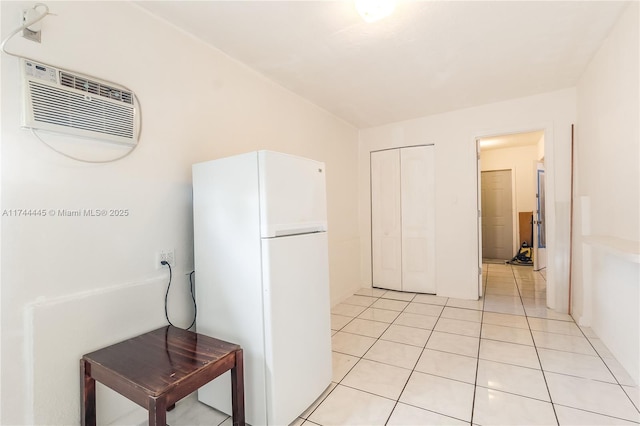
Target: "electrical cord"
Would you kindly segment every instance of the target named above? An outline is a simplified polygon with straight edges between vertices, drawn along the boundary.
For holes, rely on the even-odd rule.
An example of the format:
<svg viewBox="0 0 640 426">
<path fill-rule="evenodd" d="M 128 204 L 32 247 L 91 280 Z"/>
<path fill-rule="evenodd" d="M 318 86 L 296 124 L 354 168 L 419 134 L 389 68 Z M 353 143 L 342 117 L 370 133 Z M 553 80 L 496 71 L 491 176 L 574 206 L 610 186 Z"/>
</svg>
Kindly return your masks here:
<svg viewBox="0 0 640 426">
<path fill-rule="evenodd" d="M 130 155 L 134 150 L 135 146 L 124 154 L 118 157 L 106 160 L 90 160 L 79 158 L 63 152 L 57 149 L 43 139 L 41 137 L 34 128 L 30 128 L 32 134 L 43 144 L 50 149 L 56 153 L 73 160 L 85 163 L 96 164 L 102 164 L 114 162 L 122 159 Z"/>
<path fill-rule="evenodd" d="M 142 115 L 141 104 L 137 96 L 134 91 L 125 86 L 108 80 L 83 73 L 85 77 L 96 79 L 131 92 L 138 110 L 138 127 L 136 137 L 136 144 L 126 153 L 118 157 L 106 160 L 88 160 L 73 156 L 62 152 L 43 140 L 35 131 L 35 129 L 31 128 L 32 134 L 41 142 L 46 146 L 55 152 L 68 158 L 77 161 L 86 163 L 99 164 L 114 162 L 122 159 L 128 156 L 137 148 L 142 130 Z M 46 10 L 35 18 L 25 23 L 13 31 L 0 42 L 0 51 L 10 56 L 37 62 L 41 62 L 32 58 L 14 53 L 6 50 L 5 45 L 16 35 L 25 29 L 39 22 L 49 15 L 56 15 L 51 13 L 48 6 L 43 3 L 36 3 L 33 7 L 34 10 L 41 6 Z M 51 65 L 56 68 L 63 68 L 53 65 Z"/>
<path fill-rule="evenodd" d="M 168 266 L 169 270 L 169 280 L 166 291 L 165 296 L 164 308 L 165 312 L 165 317 L 169 325 L 176 327 L 169 318 L 168 311 L 168 296 L 172 281 L 172 269 L 170 264 L 167 261 L 163 260 L 159 263 L 164 266 Z M 194 307 L 194 315 L 193 320 L 189 326 L 184 330 L 189 330 L 195 325 L 197 314 L 197 307 L 194 292 L 194 288 L 193 284 L 192 277 L 195 271 L 192 271 L 189 275 L 190 287 L 190 291 Z"/>
<path fill-rule="evenodd" d="M 165 296 L 164 308 L 165 312 L 165 317 L 169 325 L 176 327 L 175 326 L 169 318 L 168 311 L 168 296 L 172 281 L 172 270 L 171 266 L 168 262 L 163 260 L 162 262 L 161 260 L 161 265 L 163 265 L 168 266 L 169 270 L 169 280 L 166 291 Z"/>
<path fill-rule="evenodd" d="M 187 329 L 188 330 L 194 327 L 196 321 L 197 315 L 197 306 L 194 291 L 194 284 L 192 278 L 195 271 L 192 271 L 189 275 L 190 287 L 190 291 L 193 303 L 194 309 L 194 316 L 193 320 L 191 324 Z"/>
</svg>

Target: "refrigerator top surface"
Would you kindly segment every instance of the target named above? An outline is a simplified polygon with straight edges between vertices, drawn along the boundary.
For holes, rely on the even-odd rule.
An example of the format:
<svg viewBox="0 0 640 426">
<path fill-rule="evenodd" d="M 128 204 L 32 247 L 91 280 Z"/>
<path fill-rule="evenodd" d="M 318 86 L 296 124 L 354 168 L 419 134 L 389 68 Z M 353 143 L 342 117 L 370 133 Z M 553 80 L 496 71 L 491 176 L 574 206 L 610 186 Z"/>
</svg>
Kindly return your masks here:
<svg viewBox="0 0 640 426">
<path fill-rule="evenodd" d="M 300 156 L 293 154 L 284 153 L 276 151 L 268 150 L 257 150 L 233 155 L 204 161 L 193 164 L 193 166 L 197 166 L 222 160 L 232 159 L 237 158 L 257 156 L 262 158 L 271 157 L 277 157 L 288 158 L 293 161 L 297 160 L 311 162 L 322 165 L 324 168 L 324 164 L 323 162 Z"/>
</svg>

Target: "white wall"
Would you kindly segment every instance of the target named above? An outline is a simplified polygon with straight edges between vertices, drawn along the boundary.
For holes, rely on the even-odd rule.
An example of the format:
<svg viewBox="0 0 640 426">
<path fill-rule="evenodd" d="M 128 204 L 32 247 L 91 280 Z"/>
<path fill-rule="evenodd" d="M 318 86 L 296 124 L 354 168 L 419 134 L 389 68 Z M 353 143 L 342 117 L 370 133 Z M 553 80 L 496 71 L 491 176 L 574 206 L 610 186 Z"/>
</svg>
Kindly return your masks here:
<svg viewBox="0 0 640 426">
<path fill-rule="evenodd" d="M 573 315 L 581 324 L 590 325 L 632 376 L 636 383 L 640 383 L 640 291 L 640 199 L 639 64 L 639 4 L 635 2 L 627 8 L 582 75 L 577 87 L 576 170 L 574 251 L 573 268 Z"/>
<path fill-rule="evenodd" d="M 513 175 L 515 200 L 514 222 L 514 248 L 518 249 L 522 241 L 519 241 L 519 212 L 534 212 L 536 208 L 535 166 L 538 153 L 538 149 L 537 145 L 531 145 L 529 146 L 512 147 L 497 149 L 486 149 L 481 151 L 481 167 L 482 171 L 498 170 L 511 170 Z"/>
<path fill-rule="evenodd" d="M 50 64 L 116 81 L 133 89 L 141 100 L 144 120 L 142 138 L 137 149 L 127 159 L 104 165 L 81 164 L 53 153 L 20 126 L 20 91 L 18 59 L 2 55 L 2 209 L 41 209 L 114 208 L 129 209 L 127 218 L 54 217 L 2 217 L 2 424 L 78 424 L 79 414 L 78 360 L 82 354 L 164 324 L 163 299 L 168 273 L 155 267 L 156 251 L 174 247 L 177 261 L 169 311 L 177 325 L 188 325 L 191 314 L 186 273 L 192 270 L 191 163 L 258 149 L 278 150 L 327 162 L 331 295 L 334 303 L 352 293 L 359 284 L 359 246 L 357 222 L 357 129 L 278 86 L 221 53 L 166 24 L 129 2 L 50 2 L 52 14 L 43 22 L 42 45 L 16 37 L 7 47 Z M 100 423 L 111 421 L 133 407 L 100 388 L 98 405 Z M 2 37 L 20 23 L 21 10 L 32 6 L 34 2 L 1 2 Z M 83 141 L 80 153 L 102 158 L 121 153 L 123 148 Z M 63 140 L 58 145 L 78 153 L 78 142 Z"/>
<path fill-rule="evenodd" d="M 548 270 L 548 280 L 561 290 L 559 294 L 565 294 L 568 277 L 568 234 L 555 228 L 568 229 L 569 211 L 569 193 L 570 127 L 575 117 L 575 90 L 569 89 L 400 122 L 361 131 L 359 161 L 361 258 L 363 285 L 371 285 L 370 203 L 369 158 L 371 151 L 387 148 L 431 143 L 435 144 L 436 178 L 436 273 L 437 293 L 443 296 L 473 299 L 478 298 L 478 248 L 476 243 L 478 234 L 477 215 L 476 138 L 480 137 L 545 129 L 545 133 L 548 197 L 556 202 L 548 208 L 548 257 L 557 261 Z"/>
</svg>

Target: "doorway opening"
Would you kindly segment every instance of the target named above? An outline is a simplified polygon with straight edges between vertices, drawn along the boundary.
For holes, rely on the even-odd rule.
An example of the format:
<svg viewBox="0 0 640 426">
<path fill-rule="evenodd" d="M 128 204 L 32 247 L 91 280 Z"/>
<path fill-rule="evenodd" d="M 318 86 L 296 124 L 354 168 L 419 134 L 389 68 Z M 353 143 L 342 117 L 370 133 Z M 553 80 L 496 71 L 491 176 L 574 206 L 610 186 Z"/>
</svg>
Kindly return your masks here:
<svg viewBox="0 0 640 426">
<path fill-rule="evenodd" d="M 546 266 L 544 206 L 544 130 L 477 138 L 478 160 L 478 227 L 479 267 L 482 268 L 482 263 L 504 263 L 515 257 L 523 247 L 533 249 L 533 270 L 544 270 Z"/>
</svg>

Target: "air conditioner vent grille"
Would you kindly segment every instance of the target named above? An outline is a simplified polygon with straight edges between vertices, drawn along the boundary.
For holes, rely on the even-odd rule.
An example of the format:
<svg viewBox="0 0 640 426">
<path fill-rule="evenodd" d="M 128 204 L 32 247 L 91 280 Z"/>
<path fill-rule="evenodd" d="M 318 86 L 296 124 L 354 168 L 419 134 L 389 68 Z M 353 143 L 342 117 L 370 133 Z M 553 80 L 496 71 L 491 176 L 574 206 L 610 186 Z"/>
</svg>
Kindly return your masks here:
<svg viewBox="0 0 640 426">
<path fill-rule="evenodd" d="M 129 104 L 133 104 L 133 97 L 131 92 L 124 91 L 104 84 L 86 79 L 66 72 L 60 71 L 60 83 L 61 85 L 104 97 Z"/>
<path fill-rule="evenodd" d="M 29 86 L 33 110 L 33 119 L 37 122 L 73 128 L 81 130 L 130 139 L 134 137 L 134 109 L 130 106 L 107 100 L 103 100 L 100 93 L 101 87 L 108 87 L 90 81 L 86 89 L 79 89 L 89 93 L 85 95 L 61 89 L 56 87 L 31 80 Z M 93 96 L 89 94 L 96 94 L 99 96 Z"/>
<path fill-rule="evenodd" d="M 23 72 L 24 110 L 22 123 L 24 127 L 109 142 L 135 145 L 138 141 L 140 129 L 139 105 L 135 94 L 129 89 L 111 82 L 24 59 L 22 60 Z"/>
</svg>

